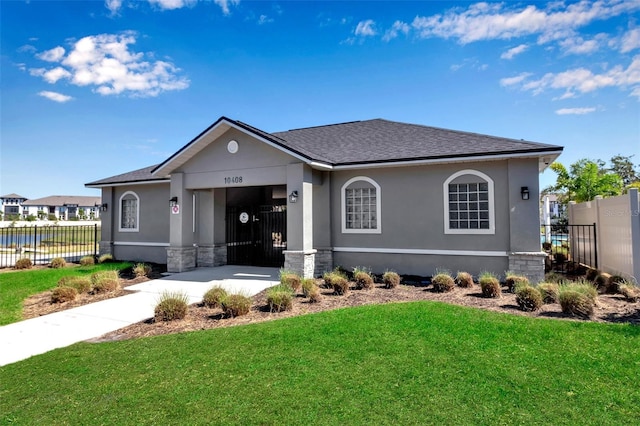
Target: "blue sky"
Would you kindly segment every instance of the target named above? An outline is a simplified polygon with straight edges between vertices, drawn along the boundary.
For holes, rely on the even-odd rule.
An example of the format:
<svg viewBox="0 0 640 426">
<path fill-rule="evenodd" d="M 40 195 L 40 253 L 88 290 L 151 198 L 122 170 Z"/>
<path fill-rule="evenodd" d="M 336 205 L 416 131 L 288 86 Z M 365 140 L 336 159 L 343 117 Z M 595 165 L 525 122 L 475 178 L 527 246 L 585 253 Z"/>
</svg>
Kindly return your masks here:
<svg viewBox="0 0 640 426">
<path fill-rule="evenodd" d="M 246 122 L 268 132 L 365 119 L 380 118 L 561 145 L 566 148 L 559 160 L 566 165 L 585 157 L 607 160 L 617 154 L 634 155 L 635 164 L 640 163 L 640 0 L 524 2 L 382 1 L 333 2 L 216 0 L 212 1 L 181 0 L 33 1 L 0 1 L 1 50 L 0 195 L 15 192 L 32 199 L 52 195 L 98 195 L 98 191 L 84 188 L 84 183 L 161 162 L 222 115 Z M 543 187 L 555 181 L 554 173 L 546 172 L 540 177 Z"/>
</svg>

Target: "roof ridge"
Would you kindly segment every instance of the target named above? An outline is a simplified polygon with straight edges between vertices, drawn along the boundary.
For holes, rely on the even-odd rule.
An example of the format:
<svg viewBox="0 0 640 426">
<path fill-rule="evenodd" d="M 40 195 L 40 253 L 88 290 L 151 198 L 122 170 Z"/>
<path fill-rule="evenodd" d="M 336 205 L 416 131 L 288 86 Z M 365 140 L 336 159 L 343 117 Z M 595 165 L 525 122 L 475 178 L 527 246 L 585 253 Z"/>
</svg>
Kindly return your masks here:
<svg viewBox="0 0 640 426">
<path fill-rule="evenodd" d="M 353 121 L 330 124 L 314 126 L 304 127 L 286 130 L 287 131 L 280 131 L 275 133 L 283 133 L 293 131 L 301 130 L 305 130 L 317 128 L 321 128 L 337 126 L 341 125 L 357 123 L 365 121 L 374 121 L 372 120 L 355 120 Z"/>
</svg>

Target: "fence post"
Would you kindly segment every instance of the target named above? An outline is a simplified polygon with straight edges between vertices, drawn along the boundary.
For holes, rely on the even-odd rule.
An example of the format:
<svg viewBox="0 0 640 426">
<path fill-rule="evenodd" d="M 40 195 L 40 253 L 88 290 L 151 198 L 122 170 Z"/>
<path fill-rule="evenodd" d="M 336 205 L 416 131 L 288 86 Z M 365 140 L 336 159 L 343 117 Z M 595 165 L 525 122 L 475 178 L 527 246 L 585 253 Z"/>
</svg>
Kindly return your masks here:
<svg viewBox="0 0 640 426">
<path fill-rule="evenodd" d="M 597 229 L 597 225 L 594 221 L 593 225 L 594 239 L 594 257 L 595 269 L 598 269 L 598 253 L 599 249 L 598 246 Z"/>
<path fill-rule="evenodd" d="M 37 245 L 37 225 L 34 225 L 34 230 L 33 249 L 33 265 L 37 264 L 36 263 L 37 249 L 36 251 Z"/>
<path fill-rule="evenodd" d="M 636 284 L 640 283 L 640 207 L 639 192 L 637 188 L 633 188 L 628 190 L 629 198 L 629 210 L 631 232 L 632 268 L 632 273 L 635 280 Z"/>
<path fill-rule="evenodd" d="M 97 237 L 97 224 L 94 223 L 94 236 L 93 243 L 94 259 L 97 259 L 98 254 L 97 251 L 97 246 L 98 242 Z"/>
</svg>

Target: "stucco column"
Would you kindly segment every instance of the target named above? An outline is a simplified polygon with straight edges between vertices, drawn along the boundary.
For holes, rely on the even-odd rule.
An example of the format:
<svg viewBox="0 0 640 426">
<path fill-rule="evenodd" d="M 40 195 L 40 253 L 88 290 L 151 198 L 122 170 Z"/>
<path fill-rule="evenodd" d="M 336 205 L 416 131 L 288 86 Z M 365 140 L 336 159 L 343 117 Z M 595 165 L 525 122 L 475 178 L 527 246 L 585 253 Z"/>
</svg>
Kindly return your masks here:
<svg viewBox="0 0 640 426">
<path fill-rule="evenodd" d="M 515 273 L 526 276 L 534 283 L 542 281 L 544 277 L 544 262 L 546 255 L 541 249 L 539 203 L 539 182 L 538 161 L 536 157 L 529 159 L 508 159 L 508 182 L 510 242 L 509 265 L 509 270 Z M 529 194 L 529 200 L 522 200 L 522 187 L 527 187 Z"/>
<path fill-rule="evenodd" d="M 170 246 L 167 250 L 167 268 L 168 272 L 181 272 L 195 268 L 196 264 L 196 247 L 194 247 L 194 227 L 193 192 L 184 188 L 184 173 L 176 172 L 171 174 L 170 193 L 170 198 L 174 197 L 178 198 L 178 207 L 177 212 L 172 211 L 170 214 Z M 169 200 L 167 200 L 167 209 L 170 209 Z"/>
<path fill-rule="evenodd" d="M 315 251 L 313 247 L 313 195 L 312 170 L 302 163 L 287 165 L 287 195 L 297 190 L 298 196 L 297 202 L 293 203 L 288 199 L 287 210 L 287 249 L 284 253 L 285 259 L 285 269 L 293 271 L 307 278 L 313 277 L 315 266 Z"/>
<path fill-rule="evenodd" d="M 99 246 L 99 255 L 108 254 L 115 255 L 113 249 L 114 235 L 114 231 L 116 224 L 118 207 L 114 198 L 114 192 L 112 187 L 104 187 L 102 190 L 102 194 L 101 203 L 107 205 L 107 211 L 100 211 L 99 215 L 101 223 L 101 232 Z"/>
</svg>

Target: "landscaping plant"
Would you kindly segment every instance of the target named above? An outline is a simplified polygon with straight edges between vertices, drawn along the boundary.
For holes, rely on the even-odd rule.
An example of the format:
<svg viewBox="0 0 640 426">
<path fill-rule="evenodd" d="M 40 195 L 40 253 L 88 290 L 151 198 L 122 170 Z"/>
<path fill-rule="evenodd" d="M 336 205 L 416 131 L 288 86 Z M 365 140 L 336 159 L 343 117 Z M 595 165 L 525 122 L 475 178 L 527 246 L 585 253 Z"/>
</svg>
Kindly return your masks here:
<svg viewBox="0 0 640 426">
<path fill-rule="evenodd" d="M 474 285 L 474 283 L 472 275 L 467 272 L 458 272 L 455 278 L 455 282 L 459 287 L 466 288 L 472 288 Z"/>
<path fill-rule="evenodd" d="M 626 280 L 618 284 L 619 293 L 623 295 L 626 301 L 633 303 L 637 302 L 640 298 L 640 288 L 636 286 L 630 282 Z"/>
<path fill-rule="evenodd" d="M 75 288 L 67 286 L 61 286 L 53 289 L 51 297 L 51 303 L 61 303 L 70 301 L 74 301 L 77 298 L 78 292 Z"/>
<path fill-rule="evenodd" d="M 455 287 L 455 282 L 453 278 L 448 272 L 444 271 L 440 272 L 441 271 L 437 271 L 436 275 L 432 277 L 431 282 L 433 286 L 433 291 L 439 293 L 448 292 L 452 291 Z"/>
<path fill-rule="evenodd" d="M 393 271 L 387 271 L 383 274 L 382 278 L 385 285 L 385 288 L 390 289 L 395 288 L 399 285 L 401 280 L 400 275 Z"/>
<path fill-rule="evenodd" d="M 62 268 L 66 266 L 66 261 L 64 258 L 60 257 L 56 257 L 51 260 L 50 267 L 55 269 Z"/>
<path fill-rule="evenodd" d="M 136 277 L 148 277 L 152 270 L 151 266 L 148 265 L 144 263 L 138 263 L 134 266 L 133 271 Z"/>
<path fill-rule="evenodd" d="M 119 290 L 121 287 L 118 271 L 114 270 L 110 270 L 108 271 L 100 271 L 92 274 L 91 278 L 92 284 L 94 291 L 98 293 L 109 292 L 113 292 Z"/>
<path fill-rule="evenodd" d="M 307 278 L 302 281 L 302 290 L 304 297 L 309 297 L 310 295 L 313 291 L 318 289 L 318 287 L 315 281 L 315 279 L 311 278 Z"/>
<path fill-rule="evenodd" d="M 31 269 L 33 265 L 31 260 L 28 258 L 19 258 L 15 263 L 15 269 L 21 270 L 24 269 Z"/>
<path fill-rule="evenodd" d="M 370 273 L 367 269 L 360 267 L 356 267 L 353 271 L 354 280 L 356 284 L 356 288 L 361 289 L 372 289 L 374 286 L 374 282 L 372 277 Z"/>
<path fill-rule="evenodd" d="M 91 291 L 92 287 L 92 283 L 90 278 L 85 276 L 68 276 L 61 278 L 58 282 L 58 287 L 71 287 L 76 289 L 78 293 L 87 293 Z"/>
<path fill-rule="evenodd" d="M 221 306 L 226 316 L 231 317 L 235 317 L 245 315 L 249 312 L 252 304 L 252 300 L 251 298 L 241 294 L 230 294 L 221 301 Z"/>
<path fill-rule="evenodd" d="M 552 304 L 558 302 L 559 286 L 557 283 L 551 282 L 545 282 L 538 284 L 537 288 L 541 295 L 544 304 Z"/>
<path fill-rule="evenodd" d="M 98 259 L 98 262 L 101 263 L 105 263 L 114 261 L 114 258 L 112 254 L 106 253 L 107 254 L 100 255 Z"/>
<path fill-rule="evenodd" d="M 221 303 L 224 298 L 228 295 L 227 291 L 223 288 L 217 285 L 212 287 L 204 294 L 202 302 L 204 306 L 208 307 L 213 308 L 221 307 Z"/>
<path fill-rule="evenodd" d="M 490 298 L 494 298 L 501 297 L 502 294 L 500 282 L 494 274 L 490 272 L 485 271 L 480 274 L 479 278 L 479 282 L 481 289 L 483 297 Z"/>
<path fill-rule="evenodd" d="M 188 297 L 186 293 L 178 291 L 179 292 L 171 292 L 165 291 L 161 296 L 154 310 L 154 317 L 156 321 L 170 321 L 185 318 L 188 310 Z"/>
<path fill-rule="evenodd" d="M 349 282 L 346 277 L 338 274 L 334 274 L 331 278 L 330 282 L 335 294 L 338 295 L 345 295 L 350 290 Z"/>
<path fill-rule="evenodd" d="M 287 285 L 280 284 L 271 288 L 267 290 L 267 301 L 269 308 L 271 312 L 280 312 L 292 309 L 292 305 L 293 297 L 294 293 L 292 289 Z"/>
<path fill-rule="evenodd" d="M 281 284 L 289 286 L 294 292 L 298 292 L 300 290 L 302 282 L 300 275 L 294 272 L 285 270 L 280 270 L 280 282 Z"/>
<path fill-rule="evenodd" d="M 563 313 L 576 317 L 585 318 L 590 318 L 593 314 L 597 295 L 597 291 L 591 283 L 587 282 L 577 282 L 568 284 L 560 285 L 558 299 L 562 309 Z"/>
<path fill-rule="evenodd" d="M 95 260 L 93 256 L 85 256 L 81 258 L 79 262 L 81 266 L 88 266 L 93 265 L 95 264 Z"/>
<path fill-rule="evenodd" d="M 509 292 L 516 293 L 519 288 L 527 286 L 530 284 L 528 278 L 525 276 L 519 275 L 509 272 L 506 273 L 505 283 L 507 287 Z"/>
<path fill-rule="evenodd" d="M 543 300 L 541 294 L 537 288 L 531 286 L 525 285 L 527 286 L 520 286 L 516 291 L 516 302 L 521 310 L 528 312 L 533 312 L 539 310 L 543 304 Z"/>
</svg>

